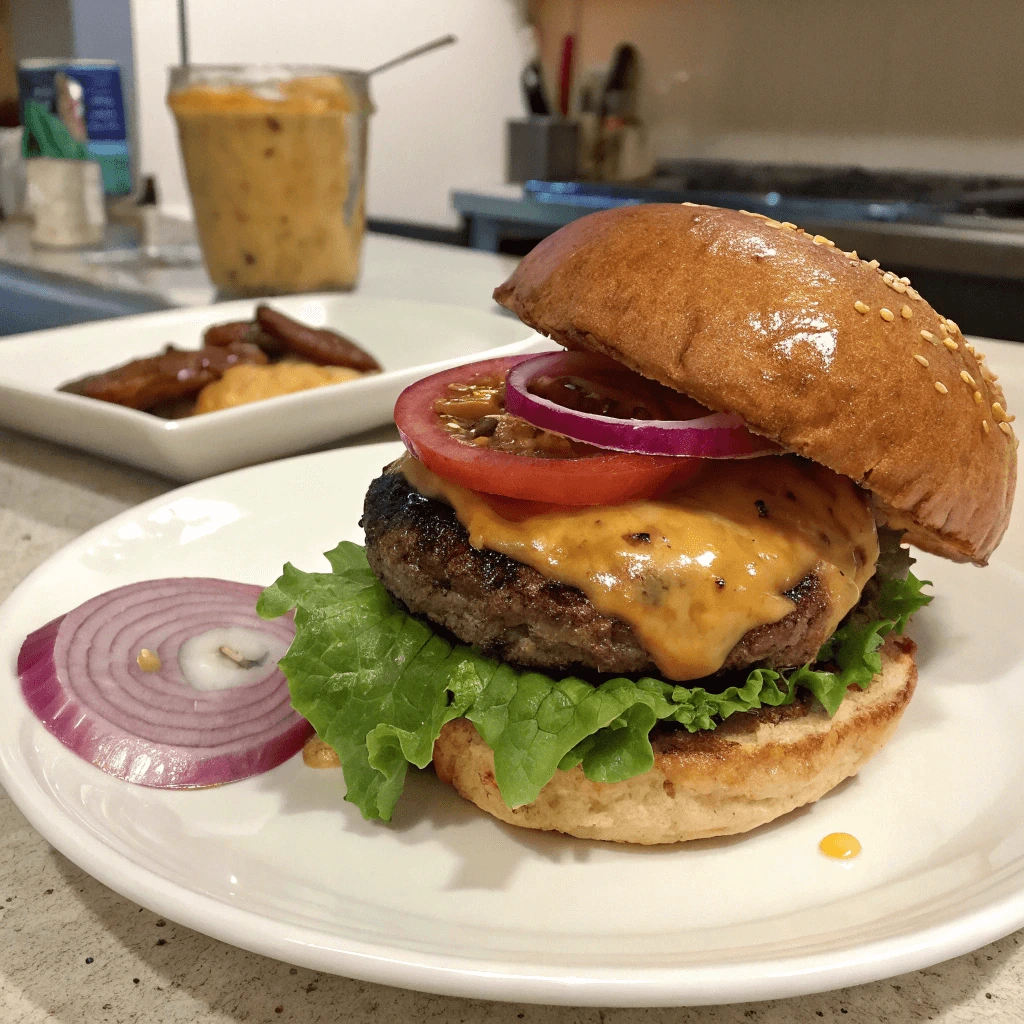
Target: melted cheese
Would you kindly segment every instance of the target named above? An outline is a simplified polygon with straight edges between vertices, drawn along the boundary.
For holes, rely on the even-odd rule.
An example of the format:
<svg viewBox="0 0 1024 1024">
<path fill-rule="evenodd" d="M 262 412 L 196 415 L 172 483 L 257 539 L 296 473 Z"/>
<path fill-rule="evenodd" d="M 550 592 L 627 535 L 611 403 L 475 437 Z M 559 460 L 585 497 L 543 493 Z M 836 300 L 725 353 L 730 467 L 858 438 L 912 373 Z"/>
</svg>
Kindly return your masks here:
<svg viewBox="0 0 1024 1024">
<path fill-rule="evenodd" d="M 830 592 L 834 628 L 859 599 L 861 589 L 873 573 L 878 552 L 874 521 L 863 495 L 851 481 L 813 463 L 782 457 L 712 462 L 668 497 L 613 505 L 562 509 L 514 521 L 502 517 L 480 494 L 447 482 L 407 455 L 398 466 L 418 492 L 448 502 L 467 531 L 473 548 L 495 550 L 532 567 L 549 579 L 579 588 L 600 612 L 629 624 L 663 675 L 670 680 L 696 679 L 721 669 L 729 652 L 749 629 L 781 620 L 796 606 L 785 594 L 813 569 Z"/>
</svg>

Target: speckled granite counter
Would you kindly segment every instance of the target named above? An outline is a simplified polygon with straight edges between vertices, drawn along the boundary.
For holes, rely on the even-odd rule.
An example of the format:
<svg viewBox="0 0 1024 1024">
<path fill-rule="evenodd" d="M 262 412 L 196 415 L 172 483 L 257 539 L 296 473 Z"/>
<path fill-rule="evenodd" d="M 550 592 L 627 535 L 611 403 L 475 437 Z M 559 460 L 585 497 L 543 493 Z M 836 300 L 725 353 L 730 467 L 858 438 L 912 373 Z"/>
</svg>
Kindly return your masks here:
<svg viewBox="0 0 1024 1024">
<path fill-rule="evenodd" d="M 0 790 L 0 1023 L 5 1024 L 226 1024 L 443 1021 L 602 1024 L 726 1024 L 812 1022 L 962 1022 L 1024 1020 L 1024 932 L 937 967 L 861 987 L 786 1001 L 694 1009 L 610 1010 L 485 1003 L 418 994 L 314 973 L 238 950 L 155 916 L 94 881 L 52 848 L 30 826 Z M 5 599 L 25 575 L 70 540 L 118 512 L 172 488 L 167 481 L 22 436 L 0 431 L 0 600 Z M 410 295 L 486 306 L 487 286 L 500 277 L 506 263 L 495 257 L 377 238 L 369 248 L 366 286 L 370 293 Z M 1024 373 L 1005 376 L 1012 407 L 1024 401 Z M 1013 527 L 1006 543 L 1015 556 L 1024 553 L 1024 530 Z M 999 346 L 989 345 L 991 363 L 1002 370 Z"/>
<path fill-rule="evenodd" d="M 201 265 L 170 265 L 137 249 L 125 248 L 132 234 L 119 225 L 108 225 L 106 248 L 97 252 L 35 248 L 30 242 L 30 225 L 24 221 L 0 221 L 0 261 L 19 267 L 59 275 L 109 289 L 152 294 L 172 305 L 204 305 L 215 301 L 216 291 Z M 378 297 L 396 297 L 462 305 L 480 309 L 495 310 L 490 294 L 515 262 L 512 258 L 371 233 L 366 236 L 358 293 Z M 172 255 L 193 247 L 196 238 L 192 224 L 164 217 L 158 220 L 156 255 L 164 245 Z"/>
</svg>

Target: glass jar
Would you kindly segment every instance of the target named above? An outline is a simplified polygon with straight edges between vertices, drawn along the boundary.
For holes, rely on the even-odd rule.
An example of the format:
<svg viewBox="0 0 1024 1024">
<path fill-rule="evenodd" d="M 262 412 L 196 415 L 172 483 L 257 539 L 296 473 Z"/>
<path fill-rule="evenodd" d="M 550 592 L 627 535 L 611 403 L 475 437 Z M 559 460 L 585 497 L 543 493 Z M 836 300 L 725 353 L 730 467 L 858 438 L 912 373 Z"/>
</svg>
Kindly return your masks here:
<svg viewBox="0 0 1024 1024">
<path fill-rule="evenodd" d="M 354 288 L 358 277 L 360 251 L 365 227 L 365 183 L 369 115 L 373 112 L 366 73 L 319 66 L 190 65 L 171 69 L 168 102 L 175 117 L 203 256 L 209 274 L 221 295 L 239 297 L 283 293 Z"/>
</svg>

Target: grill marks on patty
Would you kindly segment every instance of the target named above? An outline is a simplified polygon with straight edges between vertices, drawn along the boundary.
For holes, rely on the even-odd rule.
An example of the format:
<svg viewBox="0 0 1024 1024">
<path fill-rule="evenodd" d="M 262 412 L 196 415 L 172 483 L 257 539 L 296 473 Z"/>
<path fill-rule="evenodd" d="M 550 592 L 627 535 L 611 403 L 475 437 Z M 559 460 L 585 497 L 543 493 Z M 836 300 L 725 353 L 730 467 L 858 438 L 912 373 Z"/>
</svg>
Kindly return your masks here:
<svg viewBox="0 0 1024 1024">
<path fill-rule="evenodd" d="M 400 474 L 386 474 L 372 483 L 367 494 L 362 522 L 369 565 L 388 590 L 414 613 L 424 615 L 456 635 L 463 642 L 477 645 L 495 657 L 520 665 L 552 670 L 581 664 L 600 672 L 643 672 L 650 660 L 627 624 L 601 615 L 578 589 L 548 580 L 537 571 L 498 552 L 474 549 L 450 506 L 417 493 Z"/>
<path fill-rule="evenodd" d="M 515 665 L 550 670 L 582 668 L 601 673 L 633 674 L 657 671 L 629 624 L 601 614 L 579 589 L 549 580 L 539 572 L 500 553 L 471 548 L 467 532 L 449 505 L 417 493 L 400 473 L 386 473 L 374 480 L 367 493 L 362 521 L 369 565 L 388 590 L 414 614 L 422 614 L 466 642 Z M 786 593 L 797 607 L 779 622 L 749 630 L 728 656 L 724 668 L 737 669 L 763 662 L 786 668 L 813 660 L 825 639 L 830 615 L 829 594 L 813 572 Z"/>
<path fill-rule="evenodd" d="M 766 662 L 776 667 L 792 667 L 816 660 L 817 652 L 828 637 L 828 627 L 831 615 L 831 603 L 828 591 L 817 575 L 811 572 L 785 594 L 797 605 L 794 610 L 778 622 L 753 628 L 746 633 L 729 654 L 723 667 L 727 669 L 740 669 L 756 663 Z"/>
</svg>

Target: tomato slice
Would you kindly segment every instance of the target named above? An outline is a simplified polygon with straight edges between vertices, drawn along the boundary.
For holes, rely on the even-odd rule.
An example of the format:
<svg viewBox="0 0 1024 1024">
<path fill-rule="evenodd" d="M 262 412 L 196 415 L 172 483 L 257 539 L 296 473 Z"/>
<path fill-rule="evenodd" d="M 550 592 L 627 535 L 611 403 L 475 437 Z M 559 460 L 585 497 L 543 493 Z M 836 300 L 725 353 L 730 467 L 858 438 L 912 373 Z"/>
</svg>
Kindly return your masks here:
<svg viewBox="0 0 1024 1024">
<path fill-rule="evenodd" d="M 605 451 L 578 457 L 542 457 L 492 450 L 459 440 L 445 429 L 434 403 L 449 395 L 449 384 L 463 385 L 498 377 L 503 379 L 510 369 L 531 355 L 493 359 L 455 367 L 427 377 L 405 389 L 395 405 L 394 418 L 407 450 L 433 472 L 454 483 L 479 492 L 528 501 L 577 506 L 617 503 L 634 498 L 652 496 L 668 483 L 694 474 L 703 460 L 666 456 L 654 456 Z"/>
</svg>

